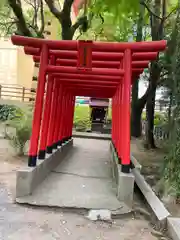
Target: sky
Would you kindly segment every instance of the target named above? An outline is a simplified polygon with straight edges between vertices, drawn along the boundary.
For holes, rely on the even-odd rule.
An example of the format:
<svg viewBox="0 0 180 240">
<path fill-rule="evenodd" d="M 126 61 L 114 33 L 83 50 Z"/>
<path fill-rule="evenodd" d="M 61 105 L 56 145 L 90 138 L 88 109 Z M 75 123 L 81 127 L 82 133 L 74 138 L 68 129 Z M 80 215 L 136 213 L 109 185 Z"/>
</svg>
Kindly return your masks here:
<svg viewBox="0 0 180 240">
<path fill-rule="evenodd" d="M 146 83 L 142 80 L 140 81 L 139 82 L 139 98 L 143 96 L 146 91 L 147 87 L 147 83 Z M 163 89 L 162 88 L 158 88 L 156 91 L 156 100 L 160 99 L 162 96 L 162 91 Z"/>
</svg>

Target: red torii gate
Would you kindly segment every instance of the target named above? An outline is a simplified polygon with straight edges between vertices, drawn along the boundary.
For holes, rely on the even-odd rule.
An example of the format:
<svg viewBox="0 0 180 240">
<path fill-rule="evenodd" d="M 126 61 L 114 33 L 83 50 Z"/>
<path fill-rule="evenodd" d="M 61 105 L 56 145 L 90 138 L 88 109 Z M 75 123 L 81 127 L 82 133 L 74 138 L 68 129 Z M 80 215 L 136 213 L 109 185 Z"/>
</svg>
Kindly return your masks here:
<svg viewBox="0 0 180 240">
<path fill-rule="evenodd" d="M 30 143 L 28 166 L 36 166 L 37 159 L 44 159 L 46 152 L 51 154 L 53 149 L 57 149 L 58 146 L 72 138 L 72 132 L 75 100 L 75 96 L 84 96 L 106 98 L 112 98 L 112 142 L 119 158 L 119 162 L 122 166 L 122 172 L 129 173 L 130 169 L 130 95 L 131 85 L 143 71 L 143 69 L 148 67 L 149 61 L 157 58 L 158 51 L 163 51 L 166 47 L 166 41 L 142 42 L 115 43 L 84 41 L 56 41 L 18 36 L 15 35 L 11 37 L 13 44 L 24 46 L 24 50 L 26 54 L 33 55 L 34 62 L 40 62 L 37 92 L 35 104 L 31 138 Z"/>
</svg>

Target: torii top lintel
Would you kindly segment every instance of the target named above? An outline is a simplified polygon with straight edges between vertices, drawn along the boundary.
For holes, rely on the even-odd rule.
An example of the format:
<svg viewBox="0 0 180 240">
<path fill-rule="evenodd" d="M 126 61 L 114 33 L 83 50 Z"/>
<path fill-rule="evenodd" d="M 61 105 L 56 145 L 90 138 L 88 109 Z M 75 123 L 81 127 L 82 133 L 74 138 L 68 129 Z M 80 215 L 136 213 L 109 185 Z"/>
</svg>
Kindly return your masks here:
<svg viewBox="0 0 180 240">
<path fill-rule="evenodd" d="M 123 42 L 119 43 L 109 42 L 99 42 L 85 41 L 90 44 L 91 44 L 92 51 L 99 51 L 112 52 L 123 51 L 126 49 L 130 49 L 134 52 L 146 52 L 150 51 L 152 52 L 163 51 L 166 47 L 166 43 L 165 39 L 160 41 L 156 41 L 138 42 Z M 41 48 L 43 44 L 47 44 L 47 45 L 49 49 L 66 50 L 77 50 L 79 41 L 73 40 L 65 40 L 61 41 L 55 40 L 49 40 L 37 38 L 33 38 L 25 37 L 17 35 L 13 35 L 11 38 L 12 42 L 14 45 L 25 46 L 29 46 L 37 48 Z"/>
<path fill-rule="evenodd" d="M 125 51 L 129 50 L 131 56 L 129 59 L 130 63 L 131 79 L 131 83 L 143 72 L 144 68 L 148 68 L 149 61 L 156 59 L 158 52 L 164 50 L 166 47 L 166 40 L 149 42 L 124 42 L 118 43 L 85 41 L 65 40 L 60 41 L 26 37 L 15 35 L 11 37 L 13 44 L 23 46 L 26 54 L 32 55 L 35 62 L 39 62 L 42 55 L 42 48 L 43 50 L 45 45 L 49 52 L 46 54 L 46 58 L 54 57 L 55 61 L 52 65 L 51 61 L 47 64 L 46 69 L 47 74 L 54 74 L 54 77 L 58 78 L 63 82 L 67 84 L 74 85 L 76 80 L 76 84 L 84 84 L 88 88 L 88 81 L 91 81 L 91 86 L 110 88 L 116 88 L 119 83 L 118 79 L 124 76 L 125 71 L 122 66 L 125 55 Z M 82 71 L 83 69 L 89 71 Z"/>
</svg>

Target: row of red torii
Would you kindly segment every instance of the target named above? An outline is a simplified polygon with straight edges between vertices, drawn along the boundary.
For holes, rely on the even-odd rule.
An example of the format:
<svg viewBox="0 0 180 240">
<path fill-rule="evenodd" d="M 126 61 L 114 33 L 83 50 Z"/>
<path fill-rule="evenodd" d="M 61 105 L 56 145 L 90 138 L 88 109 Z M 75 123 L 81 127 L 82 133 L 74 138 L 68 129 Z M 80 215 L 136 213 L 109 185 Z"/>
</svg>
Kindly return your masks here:
<svg viewBox="0 0 180 240">
<path fill-rule="evenodd" d="M 72 138 L 73 121 L 75 101 L 75 96 L 85 96 L 103 98 L 112 98 L 112 142 L 119 158 L 119 162 L 122 166 L 122 172 L 129 173 L 131 165 L 130 156 L 130 99 L 131 85 L 138 77 L 148 65 L 151 60 L 155 60 L 159 51 L 163 51 L 166 47 L 166 41 L 116 43 L 84 41 L 68 41 L 64 40 L 60 41 L 31 38 L 16 35 L 12 35 L 12 41 L 14 45 L 24 46 L 25 54 L 32 55 L 35 62 L 40 62 L 37 90 L 32 127 L 32 134 L 30 142 L 28 166 L 32 167 L 36 166 L 37 161 L 43 160 L 46 153 L 52 153 L 53 149 L 56 149 L 68 140 Z"/>
</svg>

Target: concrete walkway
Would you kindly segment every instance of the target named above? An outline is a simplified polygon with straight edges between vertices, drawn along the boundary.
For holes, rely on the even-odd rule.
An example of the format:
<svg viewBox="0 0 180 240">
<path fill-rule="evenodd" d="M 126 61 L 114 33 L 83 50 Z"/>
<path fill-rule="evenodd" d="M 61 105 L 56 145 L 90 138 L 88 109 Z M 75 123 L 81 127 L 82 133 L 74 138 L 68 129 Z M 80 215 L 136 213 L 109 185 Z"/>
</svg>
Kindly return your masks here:
<svg viewBox="0 0 180 240">
<path fill-rule="evenodd" d="M 32 195 L 18 199 L 17 202 L 23 203 L 27 203 L 35 205 L 62 207 L 67 207 L 91 209 L 110 209 L 114 214 L 119 213 L 123 214 L 131 210 L 123 203 L 118 201 L 116 197 L 116 187 L 111 176 L 111 167 L 109 147 L 109 141 L 90 139 L 80 139 L 76 138 L 74 141 L 74 147 L 65 159 L 61 163 L 35 190 Z"/>
</svg>

